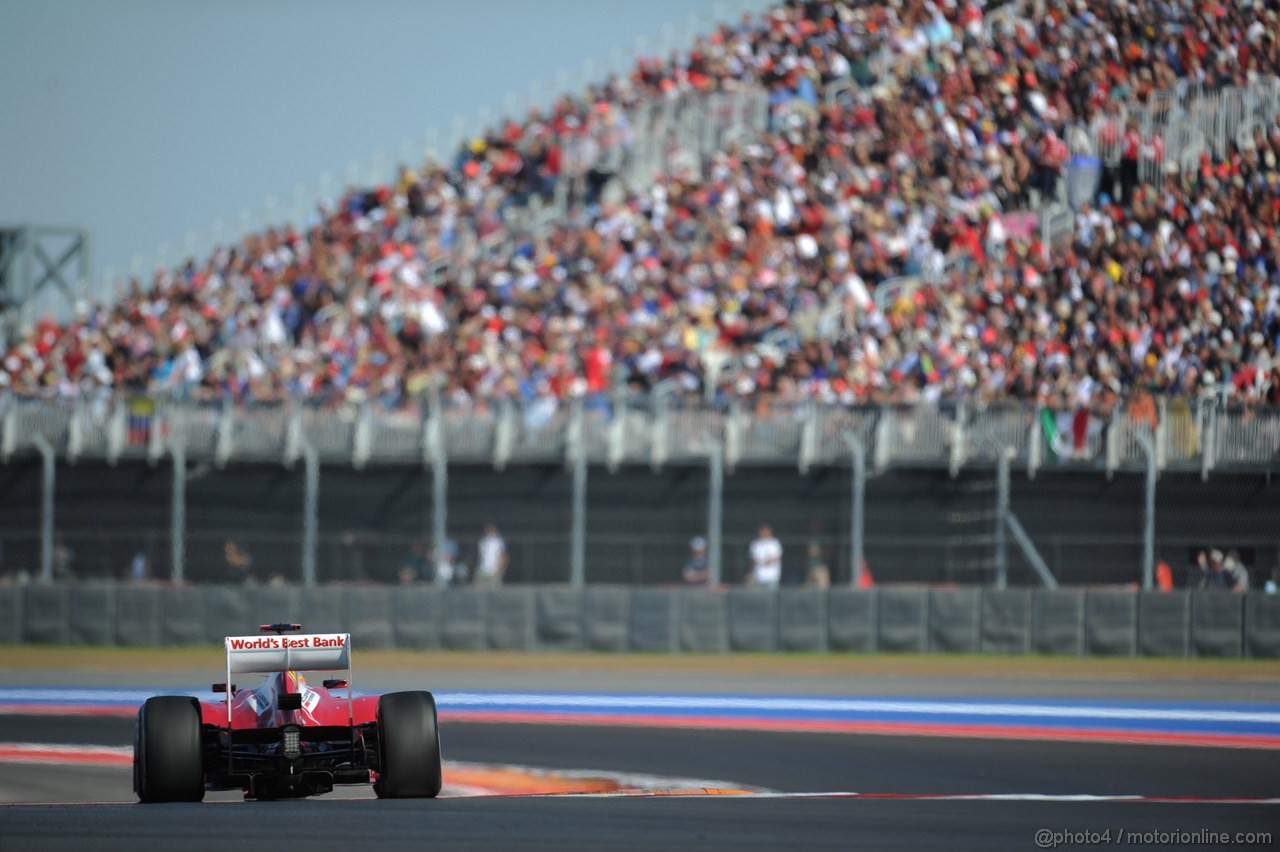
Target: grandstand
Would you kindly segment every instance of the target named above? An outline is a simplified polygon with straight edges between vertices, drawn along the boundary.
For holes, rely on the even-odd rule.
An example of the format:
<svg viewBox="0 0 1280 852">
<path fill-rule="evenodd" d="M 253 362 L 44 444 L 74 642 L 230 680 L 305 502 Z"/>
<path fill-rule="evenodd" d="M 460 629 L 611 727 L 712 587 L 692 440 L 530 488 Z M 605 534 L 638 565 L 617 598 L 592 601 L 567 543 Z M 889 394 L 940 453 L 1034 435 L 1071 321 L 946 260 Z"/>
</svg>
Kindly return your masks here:
<svg viewBox="0 0 1280 852">
<path fill-rule="evenodd" d="M 662 532 L 631 574 L 586 558 L 586 465 L 602 465 L 636 479 L 650 470 L 710 468 L 709 501 L 741 467 L 812 477 L 866 458 L 870 472 L 934 470 L 986 483 L 1005 459 L 1029 475 L 1070 469 L 1097 482 L 1138 471 L 1185 476 L 1203 481 L 1221 472 L 1260 478 L 1280 459 L 1280 59 L 1274 3 L 900 2 L 792 2 L 716 27 L 681 56 L 649 60 L 521 119 L 509 116 L 442 162 L 408 163 L 382 185 L 348 188 L 311 227 L 286 222 L 128 284 L 118 301 L 87 306 L 69 323 L 42 320 L 20 334 L 0 363 L 0 455 L 11 465 L 36 455 L 111 464 L 175 459 L 175 494 L 192 464 L 305 464 L 309 529 L 276 545 L 289 580 L 385 578 L 417 521 L 383 534 L 382 567 L 356 573 L 343 555 L 316 569 L 319 464 L 428 466 L 435 485 L 418 514 L 438 542 L 450 534 L 446 466 L 576 466 L 562 537 L 543 542 L 530 530 L 527 580 L 667 577 L 647 561 L 675 562 L 687 529 Z M 828 542 L 850 581 L 865 547 L 878 580 L 1007 582 L 1008 475 L 987 508 L 938 513 L 927 530 L 941 551 L 967 551 L 936 573 L 912 571 L 904 548 L 827 519 L 816 532 L 797 516 L 788 535 Z M 1259 581 L 1280 554 L 1265 521 L 1275 502 L 1265 488 L 1234 510 L 1261 521 L 1252 533 L 1207 524 L 1191 539 L 1157 536 L 1154 518 L 1135 522 L 1104 571 L 1081 571 L 1042 556 L 1044 534 L 1017 536 L 1024 583 L 1067 575 L 1091 582 L 1150 583 L 1155 558 L 1182 563 L 1197 544 L 1247 548 Z M 187 518 L 152 533 L 175 578 L 185 578 Z M 0 526 L 13 565 L 33 563 L 37 537 Z M 54 531 L 41 536 L 41 569 L 52 573 Z M 758 495 L 751 506 L 761 514 L 791 511 Z M 219 546 L 233 522 L 198 533 Z"/>
</svg>

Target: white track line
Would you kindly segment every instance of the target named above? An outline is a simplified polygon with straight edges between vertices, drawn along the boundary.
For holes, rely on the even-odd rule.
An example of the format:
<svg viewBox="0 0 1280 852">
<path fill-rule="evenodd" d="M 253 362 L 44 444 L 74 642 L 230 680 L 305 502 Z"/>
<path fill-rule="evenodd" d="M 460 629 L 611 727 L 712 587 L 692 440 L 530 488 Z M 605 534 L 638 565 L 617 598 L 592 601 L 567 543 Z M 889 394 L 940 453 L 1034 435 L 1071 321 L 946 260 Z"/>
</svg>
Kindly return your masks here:
<svg viewBox="0 0 1280 852">
<path fill-rule="evenodd" d="M 747 710 L 855 714 L 874 713 L 1053 718 L 1247 722 L 1280 725 L 1280 712 L 1262 711 L 1217 710 L 1206 708 L 1163 708 L 1108 706 L 1072 706 L 967 702 L 725 697 L 638 695 L 634 696 L 561 694 L 557 695 L 514 693 L 441 693 L 436 697 L 443 710 L 458 707 L 514 707 L 655 710 Z"/>
<path fill-rule="evenodd" d="M 1222 710 L 1209 707 L 1149 707 L 1036 704 L 1006 702 L 765 697 L 737 696 L 643 695 L 444 692 L 435 694 L 440 709 L 487 708 L 590 710 L 738 711 L 823 713 L 840 715 L 883 714 L 913 714 L 969 717 L 1218 722 L 1280 725 L 1280 712 L 1268 705 L 1266 710 Z M 134 689 L 103 689 L 12 688 L 0 687 L 0 701 L 108 703 L 140 703 L 156 692 Z M 174 693 L 199 697 L 206 694 L 200 690 Z"/>
</svg>

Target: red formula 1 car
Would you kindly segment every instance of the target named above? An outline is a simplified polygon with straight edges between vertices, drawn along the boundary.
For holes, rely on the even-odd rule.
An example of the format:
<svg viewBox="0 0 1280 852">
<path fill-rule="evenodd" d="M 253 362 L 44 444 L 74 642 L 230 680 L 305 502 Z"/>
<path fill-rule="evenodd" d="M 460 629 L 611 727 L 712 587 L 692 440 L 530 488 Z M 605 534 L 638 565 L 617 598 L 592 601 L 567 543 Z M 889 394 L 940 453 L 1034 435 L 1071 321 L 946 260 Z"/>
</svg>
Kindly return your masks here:
<svg viewBox="0 0 1280 852">
<path fill-rule="evenodd" d="M 336 784 L 372 784 L 379 798 L 428 798 L 437 796 L 442 785 L 440 748 L 434 697 L 427 691 L 394 692 L 380 696 L 352 697 L 350 634 L 297 634 L 300 624 L 262 625 L 262 636 L 226 637 L 226 682 L 212 685 L 226 700 L 201 701 L 184 695 L 148 698 L 138 713 L 134 753 L 134 789 L 141 802 L 201 801 L 207 790 L 243 789 L 247 798 L 270 799 L 329 793 Z M 231 676 L 242 673 L 268 673 L 259 688 L 239 691 Z M 305 681 L 302 671 L 345 672 L 347 678 L 326 680 L 317 689 Z"/>
</svg>

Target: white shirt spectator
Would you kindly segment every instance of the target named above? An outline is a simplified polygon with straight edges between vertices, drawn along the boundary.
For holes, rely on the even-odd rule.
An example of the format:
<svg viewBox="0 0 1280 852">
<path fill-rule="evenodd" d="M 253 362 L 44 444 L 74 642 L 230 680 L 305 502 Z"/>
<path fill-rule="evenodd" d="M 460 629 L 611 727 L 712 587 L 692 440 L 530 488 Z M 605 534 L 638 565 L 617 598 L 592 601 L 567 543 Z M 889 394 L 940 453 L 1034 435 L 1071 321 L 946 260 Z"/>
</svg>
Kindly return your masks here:
<svg viewBox="0 0 1280 852">
<path fill-rule="evenodd" d="M 750 581 L 752 585 L 766 587 L 778 587 L 781 580 L 782 547 L 779 541 L 766 530 L 762 530 L 761 535 L 750 544 L 750 553 L 753 565 Z"/>
<path fill-rule="evenodd" d="M 507 564 L 507 553 L 504 540 L 494 527 L 489 526 L 478 543 L 478 563 L 476 573 L 476 582 L 483 584 L 493 584 L 500 583 Z"/>
</svg>

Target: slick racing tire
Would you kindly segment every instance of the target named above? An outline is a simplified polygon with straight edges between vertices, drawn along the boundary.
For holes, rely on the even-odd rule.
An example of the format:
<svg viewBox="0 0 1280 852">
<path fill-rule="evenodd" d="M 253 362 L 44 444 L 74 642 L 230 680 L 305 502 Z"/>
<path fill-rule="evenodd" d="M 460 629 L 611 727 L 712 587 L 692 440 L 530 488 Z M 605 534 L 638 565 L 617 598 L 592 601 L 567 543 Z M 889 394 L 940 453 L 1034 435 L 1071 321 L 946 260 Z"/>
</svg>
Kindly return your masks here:
<svg viewBox="0 0 1280 852">
<path fill-rule="evenodd" d="M 205 792 L 203 775 L 201 713 L 196 699 L 178 696 L 148 698 L 139 712 L 135 736 L 134 767 L 134 789 L 142 803 L 203 801 Z"/>
<path fill-rule="evenodd" d="M 431 693 L 424 691 L 388 693 L 379 699 L 377 713 L 380 771 L 373 788 L 379 798 L 434 798 L 439 794 L 442 784 L 441 755 L 435 702 Z"/>
</svg>

